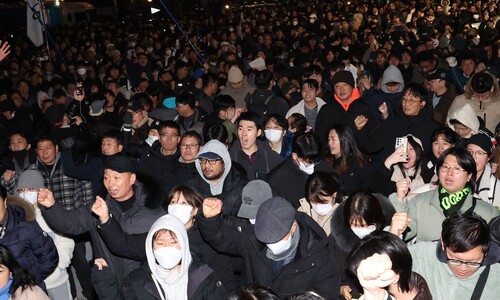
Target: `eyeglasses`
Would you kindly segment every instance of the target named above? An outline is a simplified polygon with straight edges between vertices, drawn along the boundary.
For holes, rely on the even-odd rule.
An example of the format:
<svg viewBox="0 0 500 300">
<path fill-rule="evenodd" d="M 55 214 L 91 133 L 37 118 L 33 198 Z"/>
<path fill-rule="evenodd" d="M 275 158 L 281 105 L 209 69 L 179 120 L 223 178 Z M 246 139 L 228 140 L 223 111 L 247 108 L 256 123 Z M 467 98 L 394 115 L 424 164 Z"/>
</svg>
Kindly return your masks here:
<svg viewBox="0 0 500 300">
<path fill-rule="evenodd" d="M 162 133 L 160 134 L 161 138 L 168 138 L 168 137 L 172 138 L 176 138 L 180 135 L 173 133 Z"/>
<path fill-rule="evenodd" d="M 183 149 L 188 149 L 188 148 L 193 150 L 194 149 L 200 145 L 198 144 L 182 144 L 179 146 Z"/>
<path fill-rule="evenodd" d="M 451 166 L 446 165 L 442 165 L 439 170 L 440 170 L 441 173 L 449 173 L 450 170 L 452 170 L 452 173 L 455 174 L 460 174 L 464 169 L 458 166 L 451 167 Z"/>
<path fill-rule="evenodd" d="M 204 158 L 200 158 L 199 160 L 201 165 L 205 165 L 207 162 L 208 164 L 213 166 L 214 165 L 219 161 L 221 161 L 221 159 L 209 160 Z"/>
<path fill-rule="evenodd" d="M 487 155 L 489 153 L 487 153 L 483 151 L 476 151 L 468 150 L 469 153 L 474 157 L 481 158 Z"/>
<path fill-rule="evenodd" d="M 408 104 L 412 105 L 416 103 L 420 103 L 422 101 L 420 100 L 415 100 L 407 97 L 403 97 L 402 102 L 404 104 Z"/>
<path fill-rule="evenodd" d="M 481 94 L 480 94 L 473 92 L 473 97 L 479 100 L 486 100 L 491 97 L 492 93 L 493 92 L 489 91 L 488 92 Z"/>
<path fill-rule="evenodd" d="M 476 269 L 481 267 L 482 265 L 482 263 L 474 262 L 465 262 L 460 260 L 452 259 L 447 258 L 447 262 L 451 265 L 455 266 L 459 266 L 463 264 L 470 268 L 474 268 Z"/>
</svg>

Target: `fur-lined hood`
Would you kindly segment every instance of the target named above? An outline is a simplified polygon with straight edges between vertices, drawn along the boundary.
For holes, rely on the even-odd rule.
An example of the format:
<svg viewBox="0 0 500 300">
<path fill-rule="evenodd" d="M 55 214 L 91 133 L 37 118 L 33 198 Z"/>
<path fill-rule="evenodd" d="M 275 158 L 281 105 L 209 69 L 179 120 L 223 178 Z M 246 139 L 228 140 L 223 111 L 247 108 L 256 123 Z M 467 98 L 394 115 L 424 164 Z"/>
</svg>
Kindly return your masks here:
<svg viewBox="0 0 500 300">
<path fill-rule="evenodd" d="M 492 102 L 499 102 L 500 100 L 500 88 L 499 83 L 496 77 L 490 73 L 486 71 L 481 71 L 486 74 L 487 74 L 492 77 L 494 90 L 492 94 L 487 101 Z M 471 80 L 473 76 L 471 76 L 471 79 L 469 79 L 465 87 L 465 91 L 464 94 L 465 98 L 469 100 L 472 99 L 473 93 L 473 91 L 471 85 L 472 80 Z"/>
<path fill-rule="evenodd" d="M 29 222 L 33 222 L 36 221 L 36 215 L 34 207 L 27 202 L 21 198 L 17 196 L 12 195 L 7 197 L 7 204 L 10 205 L 14 205 L 19 207 L 23 209 L 24 211 L 24 215 L 25 221 Z"/>
</svg>

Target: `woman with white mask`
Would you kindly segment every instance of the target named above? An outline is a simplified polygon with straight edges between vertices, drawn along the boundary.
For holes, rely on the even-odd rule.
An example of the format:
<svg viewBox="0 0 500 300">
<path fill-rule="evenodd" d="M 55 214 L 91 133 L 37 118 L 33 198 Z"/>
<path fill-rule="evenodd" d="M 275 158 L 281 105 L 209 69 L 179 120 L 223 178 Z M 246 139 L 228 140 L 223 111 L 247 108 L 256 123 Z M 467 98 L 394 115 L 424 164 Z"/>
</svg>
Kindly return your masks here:
<svg viewBox="0 0 500 300">
<path fill-rule="evenodd" d="M 197 299 L 227 299 L 226 291 L 216 276 L 213 270 L 191 254 L 190 249 L 188 235 L 183 223 L 177 218 L 172 215 L 165 215 L 157 220 L 152 226 L 147 235 L 145 246 L 147 260 L 137 269 L 131 272 L 127 277 L 122 288 L 123 298 L 128 299 L 159 299 L 166 300 L 174 299 L 178 300 Z M 203 280 L 195 280 L 196 277 L 203 278 Z M 188 286 L 191 280 L 192 284 Z"/>
<path fill-rule="evenodd" d="M 288 158 L 291 154 L 291 145 L 293 134 L 287 130 L 288 128 L 288 123 L 285 118 L 278 114 L 269 115 L 264 124 L 264 130 L 265 136 L 269 143 L 269 145 L 273 151 L 277 152 L 284 159 Z"/>
<path fill-rule="evenodd" d="M 175 186 L 170 192 L 168 198 L 167 205 L 168 214 L 174 216 L 182 222 L 187 233 L 189 240 L 190 251 L 198 257 L 210 267 L 220 279 L 226 290 L 230 291 L 238 287 L 238 282 L 233 270 L 233 262 L 229 256 L 217 252 L 202 239 L 195 218 L 197 213 L 202 204 L 202 197 L 197 191 L 190 187 L 186 186 Z M 105 242 L 112 251 L 129 258 L 141 261 L 145 260 L 147 255 L 143 246 L 146 239 L 146 234 L 140 234 L 130 235 L 125 233 L 117 223 L 113 220 L 106 226 L 98 227 L 98 231 Z M 104 216 L 109 215 L 106 208 L 101 208 L 97 211 L 92 210 L 99 216 Z"/>
<path fill-rule="evenodd" d="M 328 236 L 331 232 L 331 219 L 336 208 L 342 200 L 342 197 L 339 192 L 340 181 L 338 176 L 332 172 L 314 172 L 308 179 L 306 193 L 306 197 L 299 200 L 300 204 L 298 211 L 306 213 L 308 215 L 321 226 Z"/>
<path fill-rule="evenodd" d="M 47 224 L 43 217 L 37 201 L 38 191 L 44 187 L 44 180 L 40 172 L 37 170 L 35 165 L 31 165 L 20 174 L 17 183 L 15 190 L 16 195 L 33 207 L 37 223 L 45 233 L 51 237 L 57 250 L 59 258 L 57 266 L 54 271 L 44 280 L 49 298 L 55 300 L 61 300 L 72 299 L 71 295 L 69 277 L 67 270 L 70 264 L 75 244 L 74 240 L 53 231 Z"/>
<path fill-rule="evenodd" d="M 376 231 L 382 231 L 385 227 L 390 225 L 392 217 L 395 213 L 395 211 L 388 199 L 384 196 L 380 194 L 373 195 L 369 192 L 354 192 L 345 202 L 340 204 L 333 214 L 331 227 L 332 231 L 330 235 L 330 245 L 336 252 L 338 262 L 344 272 L 344 277 L 342 282 L 341 293 L 346 299 L 350 299 L 352 294 L 363 291 L 357 282 L 357 278 L 348 272 L 346 266 L 346 259 L 351 250 L 358 244 L 361 239 Z"/>
</svg>

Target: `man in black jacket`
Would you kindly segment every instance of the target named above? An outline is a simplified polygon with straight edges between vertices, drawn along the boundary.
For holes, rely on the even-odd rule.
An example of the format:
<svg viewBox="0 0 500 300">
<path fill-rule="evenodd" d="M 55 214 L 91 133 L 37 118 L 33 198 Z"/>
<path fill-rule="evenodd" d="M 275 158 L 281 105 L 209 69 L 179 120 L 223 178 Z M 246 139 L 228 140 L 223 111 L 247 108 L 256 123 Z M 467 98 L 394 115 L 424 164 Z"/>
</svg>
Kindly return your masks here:
<svg viewBox="0 0 500 300">
<path fill-rule="evenodd" d="M 142 152 L 139 162 L 139 169 L 137 174 L 140 181 L 146 185 L 147 190 L 151 195 L 154 202 L 148 202 L 147 206 L 153 208 L 159 207 L 163 205 L 169 205 L 165 203 L 170 189 L 175 185 L 177 176 L 174 172 L 175 167 L 180 157 L 180 152 L 178 148 L 181 129 L 179 124 L 173 121 L 169 120 L 161 123 L 158 130 L 160 135 L 159 142 L 154 142 L 148 152 Z"/>
<path fill-rule="evenodd" d="M 297 209 L 300 205 L 299 200 L 305 197 L 307 178 L 316 171 L 333 172 L 333 167 L 323 160 L 321 160 L 322 155 L 320 141 L 318 137 L 311 133 L 307 133 L 299 136 L 294 139 L 292 143 L 292 154 L 286 161 L 276 167 L 269 175 L 266 180 L 269 184 L 276 195 L 283 197 L 289 201 Z"/>
<path fill-rule="evenodd" d="M 344 124 L 352 128 L 356 135 L 356 139 L 365 152 L 373 153 L 379 150 L 372 142 L 369 134 L 374 130 L 375 126 L 374 118 L 368 106 L 362 99 L 359 91 L 355 86 L 354 78 L 351 72 L 343 70 L 335 73 L 332 79 L 332 85 L 334 89 L 334 99 L 322 107 L 318 113 L 315 125 L 314 132 L 321 140 L 324 148 L 326 149 L 329 130 L 336 124 Z"/>
<path fill-rule="evenodd" d="M 42 213 L 47 223 L 56 230 L 62 233 L 74 235 L 90 232 L 93 249 L 94 257 L 103 259 L 109 267 L 99 271 L 95 270 L 92 274 L 92 282 L 100 299 L 114 299 L 119 292 L 116 287 L 121 286 L 124 277 L 133 270 L 139 267 L 139 262 L 123 258 L 112 254 L 97 232 L 97 226 L 103 226 L 107 224 L 100 224 L 92 214 L 90 206 L 81 206 L 73 210 L 65 211 L 59 202 L 55 200 L 51 191 L 47 189 L 40 189 L 38 196 L 38 202 L 41 206 Z M 110 212 L 114 216 L 125 232 L 132 234 L 137 234 L 147 232 L 156 219 L 166 212 L 162 209 L 149 209 L 145 207 L 146 197 L 141 184 L 136 181 L 135 164 L 129 157 L 118 155 L 105 159 L 104 170 L 104 184 L 108 192 L 105 200 Z"/>
<path fill-rule="evenodd" d="M 197 219 L 202 236 L 212 247 L 221 252 L 243 256 L 245 263 L 245 277 L 251 282 L 264 286 L 269 287 L 281 297 L 302 291 L 309 290 L 315 291 L 326 299 L 337 299 L 340 289 L 340 274 L 339 269 L 329 249 L 326 235 L 316 222 L 306 215 L 296 211 L 288 201 L 280 197 L 274 197 L 264 202 L 258 209 L 255 226 L 237 227 L 223 224 L 220 214 L 222 207 L 222 203 L 219 199 L 213 198 L 205 199 L 203 205 L 203 212 Z"/>
</svg>

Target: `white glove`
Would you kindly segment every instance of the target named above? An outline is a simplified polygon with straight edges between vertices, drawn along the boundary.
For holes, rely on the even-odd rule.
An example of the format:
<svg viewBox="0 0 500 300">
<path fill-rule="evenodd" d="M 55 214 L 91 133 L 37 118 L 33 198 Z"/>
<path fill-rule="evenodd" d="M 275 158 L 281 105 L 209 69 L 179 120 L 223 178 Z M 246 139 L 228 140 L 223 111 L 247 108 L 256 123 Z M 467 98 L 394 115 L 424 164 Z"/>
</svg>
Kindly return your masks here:
<svg viewBox="0 0 500 300">
<path fill-rule="evenodd" d="M 447 57 L 446 60 L 447 61 L 449 66 L 453 68 L 453 67 L 457 66 L 457 59 L 453 56 L 449 56 L 451 57 Z"/>
</svg>

